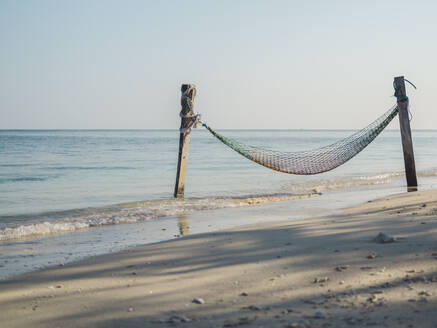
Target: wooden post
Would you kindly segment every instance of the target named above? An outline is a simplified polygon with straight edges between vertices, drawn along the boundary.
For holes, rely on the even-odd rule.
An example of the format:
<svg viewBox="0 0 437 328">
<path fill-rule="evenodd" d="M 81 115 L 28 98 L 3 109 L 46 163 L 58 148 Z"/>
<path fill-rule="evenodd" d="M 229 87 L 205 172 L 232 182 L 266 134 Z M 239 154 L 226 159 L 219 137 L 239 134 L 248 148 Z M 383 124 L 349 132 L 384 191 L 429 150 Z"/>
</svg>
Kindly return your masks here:
<svg viewBox="0 0 437 328">
<path fill-rule="evenodd" d="M 399 117 L 401 137 L 403 150 L 405 169 L 408 191 L 416 191 L 418 186 L 417 181 L 413 148 L 410 124 L 408 108 L 408 104 L 409 102 L 406 93 L 404 78 L 403 76 L 399 76 L 394 79 L 395 96 L 397 97 L 397 102 L 399 113 Z"/>
<path fill-rule="evenodd" d="M 181 118 L 180 132 L 179 147 L 179 151 L 176 180 L 174 194 L 174 198 L 184 198 L 184 192 L 186 176 L 190 138 L 190 134 L 191 128 L 196 121 L 196 116 L 193 111 L 193 101 L 196 94 L 196 86 L 189 84 L 183 84 L 181 88 L 182 95 L 181 98 L 181 106 L 182 106 L 180 114 Z"/>
</svg>

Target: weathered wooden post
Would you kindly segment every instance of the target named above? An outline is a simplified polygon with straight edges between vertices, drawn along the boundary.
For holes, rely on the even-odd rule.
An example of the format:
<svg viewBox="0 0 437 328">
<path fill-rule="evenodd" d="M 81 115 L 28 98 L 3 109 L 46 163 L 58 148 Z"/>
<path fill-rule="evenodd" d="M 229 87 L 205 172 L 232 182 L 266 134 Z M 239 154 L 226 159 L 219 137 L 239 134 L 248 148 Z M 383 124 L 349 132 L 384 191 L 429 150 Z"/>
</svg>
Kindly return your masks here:
<svg viewBox="0 0 437 328">
<path fill-rule="evenodd" d="M 197 117 L 193 111 L 194 104 L 193 101 L 196 94 L 196 87 L 191 84 L 183 84 L 181 88 L 182 95 L 181 98 L 181 106 L 182 106 L 180 114 L 181 120 L 179 146 L 179 151 L 176 180 L 174 194 L 174 198 L 183 198 L 185 185 L 187 165 L 188 163 L 188 157 L 191 127 L 197 123 Z"/>
<path fill-rule="evenodd" d="M 409 102 L 406 92 L 404 76 L 399 76 L 394 79 L 395 96 L 397 97 L 397 102 L 399 113 L 399 117 L 401 136 L 403 150 L 405 169 L 408 191 L 416 191 L 418 186 L 417 181 L 413 148 L 410 124 L 408 108 Z"/>
</svg>

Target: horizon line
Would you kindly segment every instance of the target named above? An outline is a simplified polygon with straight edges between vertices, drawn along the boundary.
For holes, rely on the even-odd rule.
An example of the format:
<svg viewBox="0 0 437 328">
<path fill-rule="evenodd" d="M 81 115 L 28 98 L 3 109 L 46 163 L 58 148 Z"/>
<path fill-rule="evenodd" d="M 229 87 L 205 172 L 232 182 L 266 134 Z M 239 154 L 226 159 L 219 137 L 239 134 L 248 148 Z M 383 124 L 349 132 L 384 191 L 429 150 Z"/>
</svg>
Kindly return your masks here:
<svg viewBox="0 0 437 328">
<path fill-rule="evenodd" d="M 154 128 L 72 128 L 50 129 L 26 129 L 18 128 L 6 129 L 0 128 L 0 131 L 4 132 L 5 131 L 178 131 L 180 128 L 164 128 L 160 129 Z M 306 128 L 269 128 L 219 128 L 215 130 L 230 131 L 270 131 L 274 130 L 279 131 L 353 131 L 360 130 L 362 129 L 331 128 L 333 129 Z M 412 129 L 412 131 L 437 131 L 437 129 L 422 129 Z M 396 131 L 399 129 L 386 129 L 386 131 Z M 191 130 L 194 131 L 204 131 L 201 129 Z"/>
</svg>

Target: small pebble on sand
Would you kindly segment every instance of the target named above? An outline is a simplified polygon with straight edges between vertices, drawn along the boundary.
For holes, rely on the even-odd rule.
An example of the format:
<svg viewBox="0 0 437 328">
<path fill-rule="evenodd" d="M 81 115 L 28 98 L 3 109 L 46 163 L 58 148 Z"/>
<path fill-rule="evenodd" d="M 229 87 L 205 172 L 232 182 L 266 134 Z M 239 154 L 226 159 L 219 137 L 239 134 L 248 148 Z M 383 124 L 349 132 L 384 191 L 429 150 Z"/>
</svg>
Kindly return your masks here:
<svg viewBox="0 0 437 328">
<path fill-rule="evenodd" d="M 380 243 L 391 243 L 395 241 L 395 237 L 392 236 L 384 233 L 380 232 L 374 239 L 375 242 Z"/>
<path fill-rule="evenodd" d="M 192 303 L 199 304 L 203 304 L 206 302 L 201 298 L 194 298 L 192 301 Z"/>
<path fill-rule="evenodd" d="M 316 277 L 313 282 L 315 283 L 319 283 L 326 282 L 329 280 L 329 277 Z"/>
</svg>

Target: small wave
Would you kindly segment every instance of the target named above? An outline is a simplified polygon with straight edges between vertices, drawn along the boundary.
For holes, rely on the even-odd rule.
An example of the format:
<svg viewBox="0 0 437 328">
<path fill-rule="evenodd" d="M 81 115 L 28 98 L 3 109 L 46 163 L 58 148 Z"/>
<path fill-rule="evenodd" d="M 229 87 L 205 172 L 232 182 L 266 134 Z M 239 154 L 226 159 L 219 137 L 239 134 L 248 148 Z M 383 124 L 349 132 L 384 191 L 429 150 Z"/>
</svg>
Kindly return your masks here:
<svg viewBox="0 0 437 328">
<path fill-rule="evenodd" d="M 436 177 L 437 175 L 437 170 L 428 170 L 430 171 L 425 171 L 417 172 L 417 176 L 420 177 Z"/>
<path fill-rule="evenodd" d="M 391 182 L 393 178 L 398 178 L 405 175 L 401 172 L 393 172 L 391 173 L 382 174 L 371 176 L 365 176 L 343 177 L 332 179 L 324 179 L 314 180 L 300 184 L 288 185 L 284 187 L 284 190 L 288 192 L 318 192 L 318 193 L 335 190 L 347 189 L 351 189 L 360 187 L 376 185 L 387 184 Z"/>
<path fill-rule="evenodd" d="M 300 199 L 311 197 L 316 195 L 315 193 L 298 195 L 294 194 L 275 194 L 224 198 L 172 199 L 148 201 L 120 204 L 110 208 L 93 209 L 91 213 L 79 216 L 65 216 L 51 221 L 47 221 L 39 223 L 26 224 L 15 227 L 7 227 L 0 229 L 0 241 L 36 236 L 66 232 L 101 226 L 137 222 L 164 217 L 188 214 L 197 211 L 246 206 L 255 205 L 266 203 Z"/>
<path fill-rule="evenodd" d="M 18 164 L 0 164 L 0 167 L 24 167 L 35 166 L 35 164 L 26 164 L 20 163 Z"/>
<path fill-rule="evenodd" d="M 27 225 L 23 225 L 13 228 L 3 228 L 0 232 L 0 241 L 4 241 L 8 240 L 21 238 L 31 236 L 43 235 L 70 231 L 87 228 L 88 226 L 84 223 L 74 222 L 56 223 L 44 222 L 42 223 L 33 224 Z"/>
<path fill-rule="evenodd" d="M 0 183 L 19 182 L 36 182 L 45 181 L 49 179 L 48 177 L 18 177 L 16 178 L 10 178 L 0 179 Z"/>
<path fill-rule="evenodd" d="M 137 169 L 135 167 L 121 166 L 62 166 L 58 167 L 52 167 L 49 169 L 56 170 L 133 170 Z"/>
</svg>

